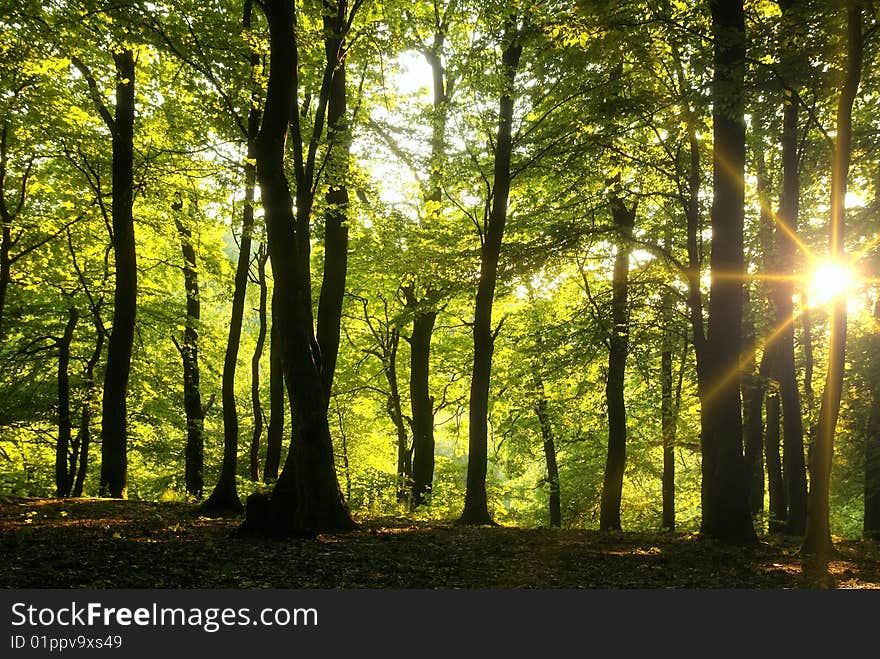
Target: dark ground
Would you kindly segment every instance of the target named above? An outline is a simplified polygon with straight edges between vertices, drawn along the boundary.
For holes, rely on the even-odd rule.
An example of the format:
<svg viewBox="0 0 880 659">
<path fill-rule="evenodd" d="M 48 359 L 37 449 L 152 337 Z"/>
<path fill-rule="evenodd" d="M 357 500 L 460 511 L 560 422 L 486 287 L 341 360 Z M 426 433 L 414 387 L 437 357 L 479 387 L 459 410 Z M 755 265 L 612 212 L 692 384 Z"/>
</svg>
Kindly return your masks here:
<svg viewBox="0 0 880 659">
<path fill-rule="evenodd" d="M 602 533 L 580 530 L 456 527 L 449 524 L 416 524 L 404 519 L 365 519 L 357 532 L 286 540 L 254 539 L 235 535 L 240 520 L 198 518 L 194 504 L 88 499 L 0 501 L 0 588 L 412 588 L 443 589 L 588 588 L 593 589 L 690 588 L 780 589 L 829 587 L 852 589 L 880 589 L 880 545 L 867 541 L 842 541 L 836 544 L 838 554 L 829 566 L 829 576 L 821 581 L 804 574 L 795 542 L 766 537 L 754 548 L 723 547 L 687 534 Z"/>
</svg>

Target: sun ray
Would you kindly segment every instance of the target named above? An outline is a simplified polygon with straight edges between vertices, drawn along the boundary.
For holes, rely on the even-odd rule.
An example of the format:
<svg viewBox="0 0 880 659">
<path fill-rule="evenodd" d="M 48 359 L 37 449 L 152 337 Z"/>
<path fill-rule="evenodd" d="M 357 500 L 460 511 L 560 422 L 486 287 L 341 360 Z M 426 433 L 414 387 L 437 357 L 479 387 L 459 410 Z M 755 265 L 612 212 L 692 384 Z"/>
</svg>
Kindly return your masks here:
<svg viewBox="0 0 880 659">
<path fill-rule="evenodd" d="M 758 352 L 763 349 L 765 350 L 775 341 L 794 323 L 801 313 L 794 313 L 760 341 L 756 341 L 752 346 L 742 353 L 737 365 L 710 383 L 700 404 L 706 405 L 737 377 L 742 374 L 745 365 L 754 359 Z"/>
</svg>

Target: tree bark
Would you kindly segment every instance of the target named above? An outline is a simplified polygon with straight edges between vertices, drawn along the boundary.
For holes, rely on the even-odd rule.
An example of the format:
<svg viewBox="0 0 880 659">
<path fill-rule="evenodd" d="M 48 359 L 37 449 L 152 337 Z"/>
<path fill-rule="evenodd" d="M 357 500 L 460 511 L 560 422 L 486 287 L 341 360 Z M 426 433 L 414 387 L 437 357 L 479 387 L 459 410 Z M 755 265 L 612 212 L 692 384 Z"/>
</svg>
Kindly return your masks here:
<svg viewBox="0 0 880 659">
<path fill-rule="evenodd" d="M 543 386 L 543 382 L 538 378 L 538 399 L 535 405 L 535 411 L 538 418 L 541 431 L 543 448 L 547 470 L 547 481 L 549 485 L 549 495 L 548 504 L 550 527 L 561 528 L 561 492 L 556 449 L 551 420 L 547 409 L 548 403 Z"/>
<path fill-rule="evenodd" d="M 247 154 L 245 166 L 245 195 L 239 253 L 234 283 L 232 307 L 221 385 L 224 429 L 223 457 L 220 475 L 214 489 L 202 508 L 208 515 L 238 513 L 243 509 L 237 490 L 236 478 L 239 434 L 239 427 L 235 396 L 235 381 L 250 262 L 254 221 L 254 202 L 257 173 L 255 162 L 258 150 L 257 144 L 261 114 L 257 103 L 252 100 L 247 122 Z M 242 28 L 249 29 L 252 23 L 252 2 L 248 1 L 244 5 Z M 255 52 L 250 55 L 250 65 L 253 70 L 259 65 L 259 55 Z"/>
<path fill-rule="evenodd" d="M 744 323 L 744 341 L 749 356 L 745 365 L 747 370 L 743 374 L 742 392 L 743 402 L 743 433 L 745 469 L 748 482 L 749 509 L 753 516 L 763 511 L 764 495 L 763 430 L 763 400 L 765 393 L 765 381 L 760 372 L 755 359 L 753 347 L 756 341 L 755 330 L 751 305 L 747 304 L 747 311 Z M 749 302 L 749 289 L 747 285 L 743 292 Z"/>
<path fill-rule="evenodd" d="M 270 374 L 270 411 L 267 431 L 266 450 L 263 478 L 266 483 L 277 481 L 283 445 L 284 417 L 286 413 L 284 398 L 284 388 L 281 339 L 275 311 L 277 305 L 276 296 L 276 290 L 273 286 L 272 305 L 272 324 L 270 332 Z"/>
<path fill-rule="evenodd" d="M 184 207 L 181 200 L 172 205 L 184 263 L 183 269 L 186 298 L 186 314 L 182 346 L 175 343 L 181 356 L 183 368 L 184 409 L 186 418 L 187 436 L 184 453 L 185 461 L 184 475 L 186 491 L 197 499 L 202 499 L 204 484 L 203 476 L 204 462 L 204 410 L 201 402 L 198 331 L 200 322 L 200 294 L 197 258 L 192 239 L 192 232 L 179 216 Z"/>
<path fill-rule="evenodd" d="M 781 401 L 783 422 L 783 459 L 788 508 L 785 530 L 788 535 L 803 535 L 806 527 L 807 487 L 802 409 L 796 373 L 794 349 L 794 312 L 792 298 L 795 291 L 792 276 L 795 272 L 796 243 L 793 237 L 798 230 L 800 185 L 798 143 L 798 106 L 793 81 L 789 81 L 784 90 L 782 149 L 783 176 L 781 204 L 777 215 L 776 242 L 778 274 L 782 276 L 777 280 L 775 291 L 776 327 L 781 329 L 774 363 Z M 783 10 L 783 27 L 787 48 L 782 54 L 783 63 L 790 76 L 795 76 L 796 58 L 803 59 L 796 44 L 798 24 L 792 10 L 796 3 L 792 0 L 785 0 L 779 4 Z"/>
<path fill-rule="evenodd" d="M 269 254 L 261 244 L 257 256 L 257 282 L 260 291 L 258 312 L 259 318 L 259 329 L 254 351 L 251 362 L 251 395 L 254 424 L 250 446 L 249 457 L 250 477 L 253 482 L 257 482 L 260 478 L 259 469 L 260 440 L 262 435 L 264 417 L 260 396 L 260 364 L 262 357 L 267 330 L 267 303 L 268 295 L 266 275 L 266 262 Z"/>
<path fill-rule="evenodd" d="M 828 367 L 820 407 L 818 424 L 815 433 L 813 447 L 806 533 L 801 550 L 803 554 L 814 556 L 824 565 L 833 551 L 830 529 L 829 491 L 833 454 L 834 436 L 839 415 L 844 373 L 847 326 L 847 302 L 844 294 L 833 299 L 829 330 Z M 830 257 L 841 263 L 845 253 L 845 200 L 851 153 L 852 129 L 852 109 L 861 77 L 863 52 L 862 16 L 861 1 L 848 0 L 846 33 L 847 55 L 846 71 L 837 106 L 837 135 L 833 153 L 831 194 Z"/>
<path fill-rule="evenodd" d="M 612 276 L 611 329 L 609 340 L 608 370 L 606 382 L 606 398 L 609 427 L 607 453 L 600 510 L 600 531 L 621 530 L 620 512 L 626 457 L 626 442 L 627 436 L 625 394 L 625 373 L 629 344 L 628 281 L 632 234 L 635 220 L 636 204 L 629 210 L 616 192 L 612 190 L 610 203 L 613 221 L 617 234 L 615 263 Z"/>
<path fill-rule="evenodd" d="M 432 292 L 429 287 L 424 299 L 417 300 L 414 285 L 401 288 L 405 298 L 406 306 L 412 315 L 412 333 L 409 340 L 410 348 L 410 399 L 412 419 L 413 442 L 411 504 L 413 509 L 427 502 L 432 489 L 435 460 L 434 419 L 433 398 L 430 394 L 429 382 L 431 341 L 437 313 L 434 309 L 424 307 L 430 300 Z"/>
<path fill-rule="evenodd" d="M 464 509 L 457 523 L 472 525 L 494 524 L 488 510 L 486 479 L 488 464 L 488 417 L 491 365 L 494 342 L 492 323 L 492 309 L 504 229 L 508 212 L 508 200 L 511 182 L 510 167 L 512 152 L 513 89 L 522 49 L 513 21 L 508 19 L 504 31 L 504 46 L 502 54 L 502 71 L 505 87 L 500 96 L 494 165 L 494 185 L 488 219 L 482 238 L 479 279 L 475 303 L 473 331 L 474 353 L 470 394 L 468 463 Z"/>
<path fill-rule="evenodd" d="M 95 375 L 95 369 L 99 363 L 105 338 L 105 334 L 98 311 L 94 309 L 93 314 L 93 321 L 96 334 L 95 345 L 85 367 L 85 390 L 81 412 L 79 429 L 76 441 L 79 455 L 75 481 L 71 492 L 74 497 L 82 496 L 88 468 L 88 461 L 91 438 L 92 406 L 97 390 L 97 383 Z"/>
<path fill-rule="evenodd" d="M 872 356 L 874 378 L 872 389 L 871 409 L 865 439 L 865 473 L 864 498 L 863 537 L 873 539 L 880 539 L 880 337 L 874 336 L 872 343 L 873 347 Z M 875 303 L 874 312 L 875 323 L 880 323 L 880 299 Z"/>
<path fill-rule="evenodd" d="M 291 3 L 281 0 L 268 0 L 263 5 L 269 27 L 270 53 L 270 70 L 263 121 L 257 142 L 257 167 L 266 222 L 268 246 L 277 294 L 277 317 L 280 327 L 284 371 L 292 414 L 293 437 L 284 468 L 269 498 L 257 497 L 249 501 L 244 531 L 282 535 L 305 532 L 350 530 L 355 526 L 338 485 L 327 413 L 328 401 L 326 381 L 322 371 L 321 352 L 315 337 L 311 297 L 310 254 L 309 236 L 313 197 L 315 140 L 323 130 L 317 122 L 305 156 L 295 101 L 298 94 L 298 59 L 294 9 Z M 296 214 L 285 171 L 285 146 L 289 124 L 293 130 L 294 167 L 296 182 Z M 327 62 L 320 98 L 327 99 L 331 77 L 339 62 Z M 339 5 L 337 16 L 345 16 L 345 8 Z M 322 99 L 316 116 L 322 117 Z"/>
<path fill-rule="evenodd" d="M 348 234 L 348 209 L 349 199 L 347 183 L 351 142 L 347 116 L 345 53 L 345 32 L 347 0 L 324 0 L 325 53 L 327 62 L 334 68 L 327 95 L 327 139 L 329 148 L 327 168 L 331 177 L 325 200 L 327 207 L 324 219 L 324 267 L 319 299 L 316 334 L 321 355 L 322 375 L 328 405 L 339 350 L 341 318 L 347 272 Z"/>
<path fill-rule="evenodd" d="M 709 412 L 710 426 L 704 453 L 704 502 L 702 532 L 707 536 L 727 543 L 754 543 L 756 539 L 748 504 L 748 488 L 743 455 L 739 365 L 742 342 L 742 279 L 745 273 L 743 255 L 745 133 L 744 113 L 745 25 L 742 1 L 721 2 L 714 0 L 710 3 L 714 41 L 713 110 L 713 196 L 711 220 L 712 233 L 709 329 L 708 335 L 710 392 L 704 392 L 703 408 Z"/>
<path fill-rule="evenodd" d="M 112 219 L 115 273 L 114 306 L 112 327 L 109 338 L 102 404 L 100 495 L 118 498 L 127 498 L 127 398 L 136 315 L 137 269 L 133 212 L 133 198 L 134 190 L 133 173 L 135 100 L 134 96 L 135 74 L 134 53 L 130 48 L 114 54 L 116 74 L 116 97 L 115 116 L 109 126 L 112 136 Z"/>
<path fill-rule="evenodd" d="M 75 446 L 71 456 L 71 447 L 72 426 L 71 419 L 69 366 L 73 336 L 79 317 L 79 313 L 77 309 L 71 306 L 68 311 L 68 316 L 63 335 L 58 341 L 57 393 L 58 399 L 58 438 L 56 446 L 55 469 L 56 497 L 69 497 L 74 481 L 76 460 Z"/>
</svg>

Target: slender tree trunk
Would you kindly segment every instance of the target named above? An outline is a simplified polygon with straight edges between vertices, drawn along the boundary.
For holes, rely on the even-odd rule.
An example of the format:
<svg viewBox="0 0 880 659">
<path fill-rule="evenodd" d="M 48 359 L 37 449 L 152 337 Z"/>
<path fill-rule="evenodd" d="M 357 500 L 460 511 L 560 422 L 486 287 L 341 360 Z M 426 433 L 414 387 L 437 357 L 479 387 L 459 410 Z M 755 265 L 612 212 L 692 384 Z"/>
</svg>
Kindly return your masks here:
<svg viewBox="0 0 880 659">
<path fill-rule="evenodd" d="M 133 213 L 133 161 L 135 63 L 133 50 L 126 49 L 114 54 L 116 73 L 116 97 L 115 116 L 110 126 L 112 134 L 112 218 L 115 276 L 113 324 L 109 337 L 103 396 L 101 435 L 102 450 L 100 488 L 101 496 L 127 498 L 127 398 L 136 315 L 137 271 Z"/>
<path fill-rule="evenodd" d="M 87 475 L 89 452 L 91 441 L 92 406 L 95 400 L 98 388 L 95 370 L 100 360 L 105 338 L 105 334 L 98 311 L 93 309 L 93 321 L 96 334 L 95 345 L 93 350 L 85 365 L 85 389 L 78 432 L 77 443 L 79 453 L 77 470 L 72 492 L 73 497 L 81 497 L 83 493 L 85 480 Z"/>
<path fill-rule="evenodd" d="M 663 454 L 663 466 L 661 486 L 662 494 L 662 513 L 661 528 L 671 531 L 675 531 L 675 464 L 674 460 L 675 432 L 675 420 L 673 412 L 673 374 L 672 370 L 673 354 L 670 341 L 668 337 L 661 353 L 661 430 Z M 664 308 L 669 308 L 670 303 L 668 293 L 664 298 Z"/>
<path fill-rule="evenodd" d="M 277 304 L 276 299 L 276 289 L 273 287 L 272 306 L 272 324 L 270 334 L 270 411 L 267 432 L 266 451 L 263 478 L 266 483 L 274 481 L 278 478 L 283 444 L 284 418 L 286 412 L 284 398 L 284 387 L 280 332 L 275 312 Z"/>
<path fill-rule="evenodd" d="M 0 234 L 0 341 L 2 341 L 4 330 L 3 322 L 4 318 L 5 301 L 11 276 L 11 258 L 10 254 L 12 238 L 10 221 L 6 217 L 2 218 L 3 225 Z M 4 190 L 1 180 L 0 182 L 0 191 Z"/>
<path fill-rule="evenodd" d="M 703 460 L 708 463 L 704 472 L 704 503 L 702 532 L 706 535 L 728 543 L 752 543 L 756 538 L 748 504 L 748 488 L 743 455 L 739 365 L 742 342 L 742 278 L 745 274 L 743 252 L 745 139 L 744 109 L 745 25 L 742 1 L 721 2 L 714 0 L 710 2 L 714 40 L 713 121 L 714 126 L 711 279 L 709 325 L 709 379 L 712 389 L 700 403 L 710 412 L 710 430 Z"/>
<path fill-rule="evenodd" d="M 243 508 L 237 490 L 236 478 L 238 453 L 239 427 L 235 396 L 235 380 L 249 271 L 254 221 L 254 202 L 256 182 L 257 135 L 260 129 L 260 111 L 258 105 L 252 101 L 247 123 L 247 157 L 245 167 L 245 196 L 239 254 L 235 276 L 232 307 L 221 385 L 224 428 L 223 458 L 219 480 L 202 509 L 209 514 L 239 513 Z M 249 29 L 252 23 L 252 1 L 244 4 L 243 29 Z M 252 53 L 250 59 L 252 70 L 259 65 L 259 54 Z"/>
<path fill-rule="evenodd" d="M 865 471 L 863 533 L 865 538 L 880 539 L 880 337 L 874 336 L 872 344 L 874 348 L 872 357 L 874 378 L 872 390 L 871 410 L 865 440 Z M 880 323 L 880 299 L 875 303 L 874 312 L 875 323 Z"/>
<path fill-rule="evenodd" d="M 788 508 L 785 532 L 791 535 L 803 535 L 806 527 L 807 487 L 802 409 L 796 374 L 794 350 L 794 312 L 792 298 L 794 291 L 793 281 L 787 278 L 795 273 L 795 258 L 797 246 L 793 237 L 798 229 L 800 188 L 798 146 L 798 105 L 793 87 L 789 86 L 784 89 L 782 149 L 783 172 L 782 197 L 777 219 L 776 242 L 779 279 L 775 288 L 776 327 L 781 329 L 774 364 L 779 387 L 783 418 L 783 459 Z M 788 47 L 783 55 L 784 60 L 798 56 L 800 51 L 796 45 L 797 21 L 790 14 L 795 3 L 788 0 L 783 2 L 783 28 L 787 35 Z M 795 63 L 786 61 L 793 75 Z"/>
<path fill-rule="evenodd" d="M 620 512 L 626 456 L 626 441 L 627 435 L 625 397 L 625 372 L 629 341 L 628 277 L 632 235 L 634 224 L 636 204 L 629 210 L 614 191 L 611 198 L 611 210 L 614 224 L 617 231 L 617 249 L 612 280 L 612 300 L 611 307 L 612 325 L 609 342 L 608 372 L 606 383 L 606 394 L 609 428 L 607 453 L 600 513 L 600 531 L 621 530 Z"/>
<path fill-rule="evenodd" d="M 433 484 L 435 460 L 434 419 L 433 398 L 430 394 L 429 384 L 431 340 L 438 312 L 431 306 L 436 292 L 429 284 L 422 300 L 416 297 L 416 285 L 412 284 L 401 289 L 405 296 L 406 305 L 412 316 L 412 335 L 410 339 L 410 395 L 413 431 L 413 473 L 411 499 L 412 508 L 428 503 Z M 441 217 L 443 181 L 446 157 L 447 107 L 452 84 L 442 63 L 442 53 L 446 37 L 446 22 L 438 16 L 432 45 L 424 54 L 432 72 L 433 96 L 431 119 L 431 153 L 423 228 L 431 231 Z"/>
<path fill-rule="evenodd" d="M 477 525 L 494 523 L 489 513 L 486 489 L 486 477 L 488 465 L 488 426 L 489 394 L 494 336 L 492 325 L 492 311 L 499 260 L 508 210 L 508 200 L 511 182 L 510 169 L 512 150 L 513 88 L 522 50 L 513 22 L 508 20 L 504 30 L 504 48 L 502 54 L 502 63 L 505 88 L 500 97 L 494 166 L 494 186 L 488 220 L 482 237 L 480 272 L 475 304 L 473 331 L 474 351 L 473 368 L 470 392 L 468 466 L 464 509 L 457 523 Z"/>
<path fill-rule="evenodd" d="M 399 332 L 395 329 L 391 329 L 388 338 L 388 343 L 383 360 L 383 368 L 389 388 L 389 394 L 387 402 L 388 412 L 396 431 L 397 439 L 397 501 L 401 503 L 409 500 L 412 477 L 412 464 L 406 422 L 403 415 L 397 370 L 397 354 L 400 338 Z"/>
<path fill-rule="evenodd" d="M 174 218 L 179 237 L 184 264 L 183 270 L 186 295 L 186 315 L 184 328 L 183 345 L 175 343 L 181 356 L 183 367 L 184 409 L 186 418 L 187 436 L 184 454 L 185 460 L 184 476 L 186 491 L 197 499 L 202 499 L 204 483 L 203 477 L 204 457 L 204 411 L 201 400 L 199 363 L 198 356 L 198 330 L 200 322 L 200 295 L 197 260 L 192 238 L 192 233 L 179 216 L 184 204 L 180 201 L 173 204 Z"/>
<path fill-rule="evenodd" d="M 267 330 L 267 303 L 268 295 L 266 275 L 266 262 L 269 254 L 261 244 L 257 256 L 257 265 L 258 269 L 257 282 L 260 290 L 258 311 L 259 317 L 259 327 L 257 339 L 251 362 L 251 395 L 254 424 L 249 453 L 250 478 L 254 483 L 259 480 L 259 457 L 260 442 L 263 426 L 263 411 L 260 396 L 260 366 Z"/>
<path fill-rule="evenodd" d="M 325 53 L 327 61 L 334 67 L 329 87 L 327 103 L 327 137 L 330 152 L 328 166 L 333 173 L 325 199 L 327 206 L 324 221 L 324 268 L 319 300 L 316 334 L 321 353 L 322 373 L 328 404 L 339 350 L 341 319 L 347 272 L 348 234 L 348 210 L 349 198 L 347 184 L 351 143 L 347 114 L 346 75 L 344 52 L 344 31 L 347 0 L 324 0 Z"/>
<path fill-rule="evenodd" d="M 72 431 L 70 400 L 70 384 L 69 369 L 71 346 L 73 336 L 79 317 L 79 311 L 74 307 L 69 307 L 68 316 L 63 335 L 58 342 L 58 359 L 57 382 L 58 408 L 58 438 L 56 447 L 55 470 L 56 497 L 66 497 L 70 495 L 75 473 L 70 464 L 71 439 Z"/>
<path fill-rule="evenodd" d="M 767 464 L 769 503 L 769 532 L 776 533 L 784 531 L 788 507 L 787 502 L 786 489 L 784 485 L 783 468 L 780 450 L 780 418 L 781 402 L 778 392 L 774 389 L 767 394 L 765 403 L 766 407 L 766 420 L 765 451 Z"/>
<path fill-rule="evenodd" d="M 765 387 L 755 359 L 753 347 L 756 340 L 753 314 L 749 300 L 749 287 L 745 285 L 744 290 L 747 311 L 744 322 L 744 341 L 749 356 L 745 364 L 747 370 L 743 374 L 742 392 L 743 400 L 743 432 L 745 469 L 748 480 L 749 509 L 753 516 L 763 511 L 764 493 L 763 434 L 763 417 L 762 412 Z"/>
<path fill-rule="evenodd" d="M 430 345 L 437 312 L 432 310 L 425 310 L 415 296 L 414 286 L 401 288 L 405 296 L 407 307 L 413 315 L 412 334 L 409 340 L 410 346 L 410 394 L 412 418 L 413 442 L 411 505 L 413 509 L 422 504 L 426 503 L 432 488 L 435 459 L 434 421 L 433 398 L 430 394 L 429 381 Z M 430 297 L 430 290 L 426 296 Z"/>
<path fill-rule="evenodd" d="M 561 493 L 556 448 L 550 417 L 547 409 L 548 403 L 542 381 L 538 378 L 538 399 L 535 405 L 535 411 L 539 421 L 547 471 L 547 481 L 549 485 L 549 498 L 548 502 L 550 527 L 561 527 Z"/>
<path fill-rule="evenodd" d="M 833 453 L 834 436 L 839 415 L 843 381 L 847 327 L 847 302 L 844 295 L 839 295 L 833 302 L 830 321 L 828 357 L 828 368 L 820 408 L 813 449 L 806 533 L 802 547 L 802 554 L 816 556 L 823 565 L 833 551 L 830 530 L 829 491 Z M 845 199 L 850 162 L 852 134 L 852 109 L 860 81 L 863 55 L 862 12 L 860 0 L 847 0 L 847 57 L 846 74 L 837 107 L 837 135 L 833 154 L 831 195 L 830 254 L 833 259 L 843 261 L 845 251 Z"/>
</svg>

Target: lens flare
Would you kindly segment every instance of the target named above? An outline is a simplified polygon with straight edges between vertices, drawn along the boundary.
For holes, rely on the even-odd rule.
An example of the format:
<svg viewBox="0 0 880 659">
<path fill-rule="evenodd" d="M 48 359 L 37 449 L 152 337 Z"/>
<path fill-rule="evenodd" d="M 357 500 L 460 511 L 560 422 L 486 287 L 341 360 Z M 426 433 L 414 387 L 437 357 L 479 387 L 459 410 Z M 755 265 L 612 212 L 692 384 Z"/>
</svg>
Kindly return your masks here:
<svg viewBox="0 0 880 659">
<path fill-rule="evenodd" d="M 855 285 L 855 276 L 850 266 L 836 261 L 825 261 L 817 264 L 814 270 L 809 292 L 811 306 L 817 306 L 827 304 L 842 296 L 846 296 L 848 292 Z"/>
</svg>

